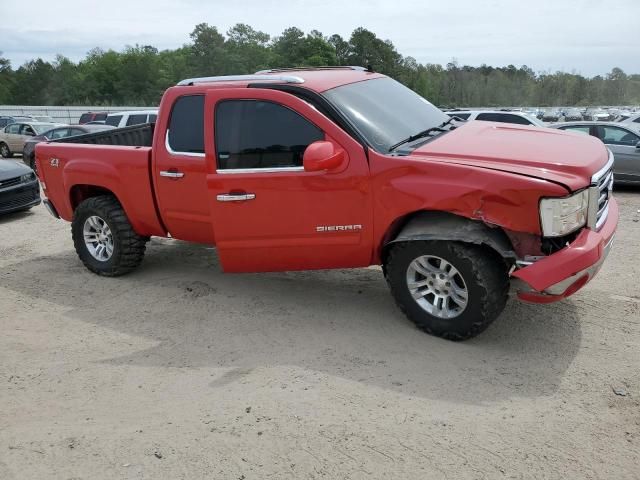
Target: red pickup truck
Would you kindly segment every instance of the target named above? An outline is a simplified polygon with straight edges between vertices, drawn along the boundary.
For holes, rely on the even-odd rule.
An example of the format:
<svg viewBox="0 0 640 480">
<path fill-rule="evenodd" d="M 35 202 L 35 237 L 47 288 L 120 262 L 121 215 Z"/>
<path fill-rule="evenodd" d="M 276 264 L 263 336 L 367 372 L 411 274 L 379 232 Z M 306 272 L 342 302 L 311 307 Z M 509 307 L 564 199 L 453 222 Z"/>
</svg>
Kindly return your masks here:
<svg viewBox="0 0 640 480">
<path fill-rule="evenodd" d="M 572 295 L 594 276 L 610 250 L 618 219 L 618 207 L 612 195 L 612 156 L 598 139 L 551 129 L 485 122 L 457 122 L 403 85 L 381 74 L 357 67 L 269 70 L 252 75 L 187 79 L 167 90 L 161 102 L 158 119 L 149 141 L 125 145 L 40 143 L 35 151 L 48 210 L 55 216 L 72 222 L 72 235 L 77 253 L 88 269 L 100 275 L 115 276 L 129 272 L 141 263 L 149 237 L 158 236 L 216 245 L 224 272 L 253 272 L 381 266 L 395 300 L 409 318 L 428 333 L 456 341 L 480 334 L 502 311 L 510 292 L 525 301 L 547 303 Z"/>
</svg>

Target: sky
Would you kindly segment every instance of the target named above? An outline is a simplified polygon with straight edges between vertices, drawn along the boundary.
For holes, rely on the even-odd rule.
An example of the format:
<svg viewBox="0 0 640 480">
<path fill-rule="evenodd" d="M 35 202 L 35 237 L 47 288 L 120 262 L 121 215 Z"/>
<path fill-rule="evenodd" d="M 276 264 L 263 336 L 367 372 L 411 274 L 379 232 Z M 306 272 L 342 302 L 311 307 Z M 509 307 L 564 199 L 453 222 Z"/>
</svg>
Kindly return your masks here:
<svg viewBox="0 0 640 480">
<path fill-rule="evenodd" d="M 605 74 L 616 66 L 628 73 L 640 73 L 640 0 L 306 0 L 214 0 L 82 0 L 29 0 L 27 9 L 24 2 L 13 0 L 0 0 L 0 49 L 15 69 L 24 62 L 38 57 L 52 61 L 58 53 L 77 62 L 93 47 L 120 50 L 127 45 L 152 45 L 160 49 L 175 48 L 189 42 L 189 34 L 196 24 L 205 22 L 225 32 L 236 23 L 245 23 L 276 37 L 287 27 L 296 26 L 306 32 L 316 29 L 328 36 L 337 33 L 347 39 L 355 28 L 362 26 L 391 41 L 402 55 L 414 57 L 418 62 L 446 64 L 454 59 L 460 64 L 477 66 L 484 63 L 492 66 L 527 65 L 537 72 L 560 70 L 590 76 Z"/>
</svg>

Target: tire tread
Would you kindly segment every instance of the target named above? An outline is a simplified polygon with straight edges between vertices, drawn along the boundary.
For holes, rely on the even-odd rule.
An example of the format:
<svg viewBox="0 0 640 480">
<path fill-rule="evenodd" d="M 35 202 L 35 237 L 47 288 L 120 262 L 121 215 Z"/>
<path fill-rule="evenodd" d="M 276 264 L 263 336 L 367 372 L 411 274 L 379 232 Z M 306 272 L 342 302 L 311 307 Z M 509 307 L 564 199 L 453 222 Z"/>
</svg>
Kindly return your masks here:
<svg viewBox="0 0 640 480">
<path fill-rule="evenodd" d="M 115 197 L 107 195 L 88 198 L 79 204 L 74 213 L 74 219 L 72 223 L 72 234 L 76 251 L 86 268 L 99 275 L 114 277 L 126 274 L 137 268 L 141 263 L 144 257 L 148 238 L 137 234 L 133 229 L 121 205 Z M 90 256 L 84 243 L 82 232 L 82 225 L 76 219 L 85 217 L 85 213 L 98 213 L 108 222 L 113 234 L 118 240 L 118 253 L 116 261 L 109 268 L 96 268 L 89 260 Z"/>
</svg>

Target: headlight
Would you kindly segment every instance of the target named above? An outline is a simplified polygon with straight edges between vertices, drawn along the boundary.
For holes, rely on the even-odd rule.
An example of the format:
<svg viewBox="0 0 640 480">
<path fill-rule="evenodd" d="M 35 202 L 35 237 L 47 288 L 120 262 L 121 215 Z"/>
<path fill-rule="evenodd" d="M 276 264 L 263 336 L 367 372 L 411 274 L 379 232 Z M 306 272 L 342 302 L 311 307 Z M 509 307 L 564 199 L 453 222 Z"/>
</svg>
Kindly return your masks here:
<svg viewBox="0 0 640 480">
<path fill-rule="evenodd" d="M 553 237 L 562 236 L 572 232 L 585 225 L 587 220 L 588 204 L 588 191 L 586 189 L 571 196 L 563 198 L 545 198 L 540 201 L 540 216 L 543 236 L 548 237 Z"/>
<path fill-rule="evenodd" d="M 21 182 L 26 182 L 31 181 L 36 179 L 34 172 L 27 174 L 21 176 Z"/>
</svg>

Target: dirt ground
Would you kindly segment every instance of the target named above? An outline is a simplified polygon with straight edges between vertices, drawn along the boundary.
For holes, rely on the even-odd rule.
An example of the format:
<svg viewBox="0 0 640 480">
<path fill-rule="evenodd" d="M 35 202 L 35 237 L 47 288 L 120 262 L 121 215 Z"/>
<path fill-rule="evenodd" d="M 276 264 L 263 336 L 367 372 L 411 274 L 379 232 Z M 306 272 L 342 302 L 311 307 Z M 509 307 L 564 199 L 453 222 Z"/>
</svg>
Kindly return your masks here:
<svg viewBox="0 0 640 480">
<path fill-rule="evenodd" d="M 51 218 L 42 207 L 0 219 L 0 479 L 363 479 L 378 478 L 401 479 L 640 479 L 640 190 L 619 191 L 622 218 L 614 250 L 597 278 L 571 299 L 549 306 L 531 306 L 511 301 L 498 321 L 479 338 L 455 344 L 420 333 L 395 308 L 379 269 L 245 275 L 222 275 L 213 248 L 153 238 L 141 269 L 128 276 L 110 280 L 91 274 L 81 265 L 72 247 L 69 224 Z"/>
</svg>

